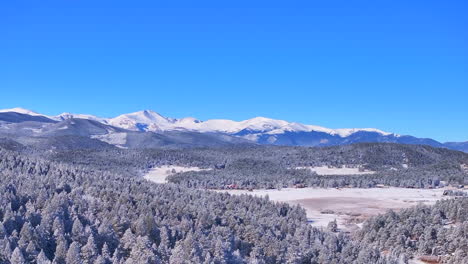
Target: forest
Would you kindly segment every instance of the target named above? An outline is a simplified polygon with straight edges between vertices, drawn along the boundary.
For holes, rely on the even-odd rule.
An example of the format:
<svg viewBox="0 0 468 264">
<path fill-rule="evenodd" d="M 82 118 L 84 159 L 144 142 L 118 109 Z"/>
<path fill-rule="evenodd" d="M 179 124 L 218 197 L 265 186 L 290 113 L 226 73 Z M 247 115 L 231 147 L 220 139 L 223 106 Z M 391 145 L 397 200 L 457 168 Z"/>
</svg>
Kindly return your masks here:
<svg viewBox="0 0 468 264">
<path fill-rule="evenodd" d="M 210 148 L 130 150 L 120 149 L 58 151 L 45 154 L 42 152 L 36 153 L 32 150 L 22 151 L 28 155 L 39 155 L 50 160 L 75 165 L 91 166 L 120 174 L 131 175 L 138 175 L 151 168 L 163 165 L 175 165 L 191 167 L 212 168 L 212 170 L 178 173 L 169 177 L 169 181 L 189 188 L 222 189 L 234 184 L 238 188 L 247 189 L 280 188 L 297 186 L 316 187 L 351 187 L 370 188 L 382 185 L 410 188 L 433 188 L 445 185 L 468 185 L 468 172 L 465 167 L 468 162 L 468 153 L 420 145 L 408 145 L 384 143 L 361 143 L 357 144 L 319 148 L 313 147 L 245 146 Z M 339 175 L 323 176 L 303 168 L 317 166 L 344 167 L 358 167 L 376 172 L 374 174 L 352 175 Z"/>
<path fill-rule="evenodd" d="M 468 198 L 462 197 L 442 201 L 433 206 L 420 206 L 371 218 L 365 222 L 360 233 L 341 233 L 332 222 L 327 229 L 311 227 L 308 223 L 303 208 L 247 195 L 233 195 L 209 191 L 198 188 L 223 186 L 230 179 L 239 182 L 245 181 L 245 186 L 268 187 L 267 180 L 275 186 L 296 183 L 301 179 L 308 184 L 318 179 L 324 182 L 313 186 L 323 186 L 354 177 L 350 176 L 319 176 L 305 170 L 289 169 L 298 166 L 334 165 L 365 165 L 379 173 L 354 178 L 370 187 L 369 182 L 419 182 L 418 187 L 434 186 L 442 180 L 458 184 L 466 180 L 466 173 L 459 167 L 468 160 L 465 153 L 427 147 L 386 144 L 359 145 L 327 148 L 272 147 L 264 148 L 238 148 L 166 149 L 138 151 L 132 150 L 76 151 L 40 153 L 0 149 L 0 263 L 318 263 L 404 263 L 418 255 L 442 256 L 444 263 L 467 263 Z M 154 184 L 143 179 L 140 172 L 165 164 L 174 164 L 214 169 L 208 174 L 176 174 L 169 184 Z M 409 164 L 408 168 L 391 169 L 403 163 Z M 411 178 L 402 173 L 415 172 Z"/>
</svg>

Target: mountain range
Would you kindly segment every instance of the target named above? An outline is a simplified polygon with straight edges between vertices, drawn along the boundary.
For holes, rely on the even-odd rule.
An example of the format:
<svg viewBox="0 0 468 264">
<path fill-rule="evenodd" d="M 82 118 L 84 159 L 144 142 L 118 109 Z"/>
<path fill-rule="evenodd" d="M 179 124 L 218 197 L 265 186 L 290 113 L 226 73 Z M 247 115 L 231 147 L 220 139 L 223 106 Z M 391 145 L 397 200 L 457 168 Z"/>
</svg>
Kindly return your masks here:
<svg viewBox="0 0 468 264">
<path fill-rule="evenodd" d="M 22 108 L 0 109 L 0 138 L 12 140 L 18 144 L 40 146 L 44 148 L 75 148 L 79 147 L 88 148 L 116 147 L 125 148 L 147 148 L 171 146 L 217 146 L 237 144 L 261 144 L 303 146 L 324 146 L 339 145 L 366 142 L 384 142 L 410 144 L 420 144 L 453 149 L 468 152 L 468 142 L 452 142 L 442 143 L 429 138 L 419 138 L 408 135 L 400 135 L 372 128 L 331 129 L 319 126 L 296 123 L 262 117 L 258 117 L 242 121 L 218 119 L 203 121 L 190 117 L 180 119 L 165 117 L 151 110 L 146 110 L 122 115 L 112 118 L 103 118 L 91 115 L 65 113 L 55 116 L 49 116 Z"/>
</svg>

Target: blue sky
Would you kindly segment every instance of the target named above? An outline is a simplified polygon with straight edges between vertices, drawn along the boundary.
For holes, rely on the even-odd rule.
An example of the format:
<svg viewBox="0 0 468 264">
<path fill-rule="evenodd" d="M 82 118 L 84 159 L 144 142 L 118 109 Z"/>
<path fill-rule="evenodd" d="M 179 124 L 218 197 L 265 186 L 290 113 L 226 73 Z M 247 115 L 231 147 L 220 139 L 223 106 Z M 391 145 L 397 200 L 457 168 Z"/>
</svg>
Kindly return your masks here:
<svg viewBox="0 0 468 264">
<path fill-rule="evenodd" d="M 0 6 L 0 109 L 19 106 L 48 114 L 56 114 L 66 111 L 108 116 L 145 109 L 152 109 L 166 116 L 177 117 L 193 116 L 200 119 L 223 118 L 238 120 L 263 116 L 335 128 L 348 127 L 374 127 L 388 131 L 447 141 L 468 141 L 468 4 L 464 1 L 226 1 L 45 1 L 3 1 Z"/>
</svg>

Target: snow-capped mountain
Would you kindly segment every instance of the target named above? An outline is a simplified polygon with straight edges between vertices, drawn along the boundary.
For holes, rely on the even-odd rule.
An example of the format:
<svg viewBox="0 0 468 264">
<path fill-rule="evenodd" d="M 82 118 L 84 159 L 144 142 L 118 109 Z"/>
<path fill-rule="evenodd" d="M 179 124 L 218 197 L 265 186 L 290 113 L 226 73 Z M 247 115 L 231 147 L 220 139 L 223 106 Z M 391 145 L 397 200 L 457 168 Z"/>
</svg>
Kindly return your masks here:
<svg viewBox="0 0 468 264">
<path fill-rule="evenodd" d="M 108 119 L 108 123 L 111 125 L 122 128 L 137 131 L 149 131 L 153 132 L 171 130 L 173 123 L 177 121 L 176 119 L 167 118 L 153 111 L 149 110 L 146 110 L 137 112 L 126 114 L 121 115 L 114 118 Z"/>
<path fill-rule="evenodd" d="M 25 135 L 32 132 L 36 136 L 65 135 L 84 136 L 122 147 L 135 146 L 139 147 L 156 146 L 162 142 L 183 142 L 188 145 L 203 141 L 205 145 L 211 141 L 235 144 L 247 142 L 260 144 L 311 146 L 325 146 L 347 144 L 362 142 L 387 142 L 409 144 L 420 144 L 464 150 L 460 144 L 455 143 L 443 144 L 434 140 L 400 135 L 372 128 L 331 129 L 323 127 L 261 117 L 257 117 L 242 121 L 237 121 L 222 119 L 215 119 L 204 121 L 189 117 L 179 119 L 166 117 L 150 110 L 146 110 L 122 115 L 112 118 L 103 118 L 91 115 L 65 113 L 55 116 L 48 116 L 29 110 L 21 108 L 0 110 L 0 132 L 11 133 L 16 130 L 19 135 Z M 155 144 L 155 140 L 160 143 Z"/>
<path fill-rule="evenodd" d="M 55 116 L 50 116 L 51 119 L 59 121 L 70 119 L 85 119 L 97 121 L 102 123 L 107 124 L 107 119 L 105 118 L 101 118 L 93 115 L 83 114 L 82 114 L 63 113 L 62 114 Z"/>
<path fill-rule="evenodd" d="M 15 107 L 17 108 L 4 109 L 0 109 L 0 113 L 14 113 L 23 114 L 31 116 L 38 116 L 47 118 L 53 120 L 57 121 L 61 121 L 74 118 L 85 119 L 92 120 L 104 123 L 108 123 L 106 118 L 101 118 L 96 116 L 84 114 L 78 114 L 66 113 L 66 112 L 55 116 L 51 116 L 43 114 L 38 113 L 34 111 L 26 109 L 19 107 Z"/>
<path fill-rule="evenodd" d="M 217 132 L 231 134 L 241 134 L 264 133 L 273 135 L 278 134 L 282 134 L 286 132 L 319 132 L 346 137 L 352 134 L 363 131 L 368 132 L 373 132 L 385 135 L 390 135 L 391 133 L 386 132 L 376 129 L 371 128 L 357 129 L 332 129 L 311 125 L 307 125 L 262 117 L 258 117 L 242 121 L 238 121 L 219 119 L 214 119 L 205 121 L 201 121 L 191 117 L 179 119 L 165 117 L 151 110 L 145 110 L 133 113 L 125 114 L 107 120 L 108 124 L 118 127 L 136 131 L 151 131 L 153 132 L 162 131 L 183 130 L 201 132 Z"/>
<path fill-rule="evenodd" d="M 260 133 L 273 135 L 280 134 L 287 132 L 319 132 L 346 137 L 358 132 L 373 132 L 385 135 L 390 135 L 391 133 L 386 132 L 376 129 L 370 128 L 356 129 L 358 128 L 346 129 L 333 129 L 312 125 L 307 125 L 262 117 L 257 117 L 242 121 L 237 121 L 221 119 L 215 119 L 203 121 L 190 117 L 178 119 L 165 117 L 151 110 L 145 110 L 127 114 L 123 114 L 114 118 L 103 118 L 92 115 L 64 113 L 56 116 L 49 116 L 37 113 L 33 111 L 21 108 L 8 109 L 0 110 L 0 113 L 13 112 L 35 116 L 42 116 L 56 121 L 60 121 L 74 118 L 91 120 L 121 128 L 134 131 L 147 131 L 154 132 L 178 130 L 200 132 L 204 133 L 209 132 L 217 132 L 231 134 L 245 134 Z"/>
<path fill-rule="evenodd" d="M 48 117 L 48 116 L 41 114 L 38 113 L 30 110 L 18 107 L 14 108 L 6 109 L 0 109 L 0 113 L 16 113 L 28 115 L 33 116 L 39 116 Z"/>
</svg>

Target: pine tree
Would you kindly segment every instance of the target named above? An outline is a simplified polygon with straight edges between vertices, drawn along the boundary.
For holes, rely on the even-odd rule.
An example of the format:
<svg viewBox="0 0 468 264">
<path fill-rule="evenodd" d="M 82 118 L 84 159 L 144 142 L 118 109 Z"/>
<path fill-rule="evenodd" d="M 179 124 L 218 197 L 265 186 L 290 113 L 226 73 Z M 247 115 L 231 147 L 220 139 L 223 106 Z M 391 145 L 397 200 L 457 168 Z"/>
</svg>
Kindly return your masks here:
<svg viewBox="0 0 468 264">
<path fill-rule="evenodd" d="M 0 246 L 3 246 L 0 249 L 0 256 L 2 256 L 6 259 L 9 259 L 11 256 L 13 252 L 11 248 L 11 245 L 8 239 L 4 239 L 0 240 Z"/>
<path fill-rule="evenodd" d="M 332 232 L 337 232 L 338 230 L 338 225 L 336 219 L 334 219 L 334 221 L 329 222 L 327 226 L 327 229 L 331 231 Z"/>
<path fill-rule="evenodd" d="M 91 234 L 88 238 L 87 244 L 81 248 L 81 254 L 83 261 L 83 263 L 87 264 L 89 263 L 90 264 L 94 263 L 95 259 L 97 258 L 98 252 L 97 247 L 95 243 L 94 236 L 92 235 Z"/>
<path fill-rule="evenodd" d="M 132 232 L 130 228 L 128 228 L 125 232 L 121 239 L 122 247 L 122 248 L 125 252 L 125 254 L 129 254 L 132 248 L 136 241 L 136 237 L 135 236 Z"/>
<path fill-rule="evenodd" d="M 43 250 L 41 250 L 41 251 L 37 257 L 36 259 L 36 263 L 39 264 L 51 264 L 51 261 L 48 259 Z"/>
<path fill-rule="evenodd" d="M 5 238 L 7 234 L 2 222 L 0 222 L 0 239 L 1 239 Z"/>
<path fill-rule="evenodd" d="M 139 236 L 140 237 L 137 237 L 135 245 L 132 248 L 129 259 L 132 259 L 133 263 L 149 264 L 153 263 L 157 263 L 159 262 L 155 255 L 152 251 L 152 246 L 150 241 L 147 237 L 143 237 Z"/>
<path fill-rule="evenodd" d="M 107 260 L 101 255 L 100 255 L 95 259 L 97 260 L 93 263 L 96 264 L 108 264 L 108 260 Z"/>
<path fill-rule="evenodd" d="M 16 247 L 12 254 L 12 255 L 10 259 L 11 264 L 26 264 L 25 258 L 24 257 L 21 251 L 18 247 Z"/>
<path fill-rule="evenodd" d="M 23 248 L 27 247 L 28 243 L 36 240 L 34 236 L 33 229 L 30 223 L 29 222 L 25 222 L 27 223 L 24 223 L 21 229 L 20 234 L 19 246 Z"/>
<path fill-rule="evenodd" d="M 54 259 L 53 261 L 54 263 L 63 264 L 65 263 L 68 250 L 68 243 L 64 237 L 62 236 L 60 236 L 57 240 L 57 244 L 54 255 Z"/>
<path fill-rule="evenodd" d="M 55 217 L 54 221 L 52 226 L 54 231 L 54 236 L 57 237 L 60 235 L 63 235 L 65 233 L 65 229 L 64 224 L 62 219 L 58 217 Z"/>
<path fill-rule="evenodd" d="M 39 252 L 37 250 L 35 245 L 33 241 L 30 241 L 27 246 L 25 252 L 26 250 L 26 257 L 27 261 L 32 262 L 37 256 Z"/>
<path fill-rule="evenodd" d="M 104 243 L 104 244 L 101 251 L 102 251 L 101 255 L 107 260 L 111 259 L 111 254 L 108 246 L 107 243 Z"/>
<path fill-rule="evenodd" d="M 84 228 L 81 222 L 77 217 L 73 222 L 72 231 L 71 233 L 73 241 L 76 241 L 80 243 L 87 243 L 86 238 L 84 235 Z"/>
<path fill-rule="evenodd" d="M 80 248 L 81 248 L 79 243 L 75 241 L 70 246 L 67 253 L 66 259 L 66 263 L 69 264 L 82 264 L 83 262 L 83 261 L 80 254 Z"/>
</svg>

